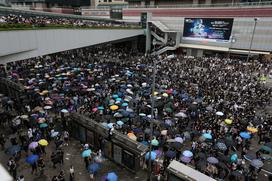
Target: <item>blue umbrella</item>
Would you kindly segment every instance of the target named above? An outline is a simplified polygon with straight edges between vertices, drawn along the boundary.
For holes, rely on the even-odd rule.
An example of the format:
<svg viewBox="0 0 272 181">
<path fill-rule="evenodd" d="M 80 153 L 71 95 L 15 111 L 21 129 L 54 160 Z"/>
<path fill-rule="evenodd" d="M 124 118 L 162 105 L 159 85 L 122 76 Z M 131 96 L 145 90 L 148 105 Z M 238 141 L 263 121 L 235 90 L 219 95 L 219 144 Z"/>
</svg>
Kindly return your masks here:
<svg viewBox="0 0 272 181">
<path fill-rule="evenodd" d="M 212 139 L 212 135 L 208 133 L 204 133 L 202 136 L 207 139 Z"/>
<path fill-rule="evenodd" d="M 99 110 L 104 110 L 104 107 L 103 106 L 99 106 L 98 109 Z"/>
<path fill-rule="evenodd" d="M 44 128 L 48 127 L 48 124 L 46 123 L 42 123 L 41 125 L 40 123 L 40 128 Z"/>
<path fill-rule="evenodd" d="M 254 167 L 257 168 L 259 168 L 263 166 L 264 164 L 261 160 L 257 159 L 253 159 L 250 164 Z"/>
<path fill-rule="evenodd" d="M 217 158 L 213 157 L 209 157 L 208 156 L 207 161 L 212 164 L 216 164 L 220 162 L 219 161 Z"/>
<path fill-rule="evenodd" d="M 108 122 L 107 127 L 111 129 L 112 127 L 113 129 L 113 123 L 109 123 Z"/>
<path fill-rule="evenodd" d="M 101 169 L 101 164 L 95 163 L 93 163 L 88 166 L 88 171 L 92 173 L 96 173 L 97 171 Z"/>
<path fill-rule="evenodd" d="M 247 139 L 251 138 L 250 134 L 246 132 L 242 132 L 239 134 L 242 138 Z"/>
<path fill-rule="evenodd" d="M 183 156 L 188 157 L 192 157 L 193 155 L 193 153 L 191 151 L 187 150 L 186 150 L 183 152 Z"/>
<path fill-rule="evenodd" d="M 233 162 L 236 162 L 238 159 L 238 155 L 236 154 L 232 154 L 230 159 L 232 163 Z"/>
<path fill-rule="evenodd" d="M 119 120 L 118 122 L 117 120 L 117 124 L 120 126 L 121 126 L 125 123 L 124 122 Z"/>
<path fill-rule="evenodd" d="M 157 155 L 155 151 L 151 151 L 151 160 L 155 160 Z M 149 157 L 150 152 L 147 152 L 146 154 L 146 158 L 145 156 L 146 160 L 149 160 L 150 155 Z"/>
<path fill-rule="evenodd" d="M 32 165 L 33 164 L 39 159 L 39 156 L 37 155 L 31 155 L 26 158 L 26 162 Z"/>
<path fill-rule="evenodd" d="M 18 145 L 14 145 L 10 147 L 9 147 L 6 152 L 11 155 L 13 155 L 20 151 L 21 151 L 21 147 Z"/>
<path fill-rule="evenodd" d="M 116 98 L 120 97 L 116 94 L 115 93 L 112 97 L 116 99 Z"/>
<path fill-rule="evenodd" d="M 88 157 L 91 155 L 92 151 L 90 149 L 86 149 L 88 150 L 84 150 L 82 153 L 82 156 L 83 158 Z"/>
<path fill-rule="evenodd" d="M 128 103 L 124 102 L 124 104 L 123 102 L 121 106 L 123 107 L 128 106 Z"/>
<path fill-rule="evenodd" d="M 122 101 L 122 98 L 118 98 L 120 97 L 116 98 L 116 101 Z"/>
<path fill-rule="evenodd" d="M 142 129 L 138 128 L 134 128 L 131 130 L 135 133 L 142 133 L 144 131 Z"/>
<path fill-rule="evenodd" d="M 118 177 L 115 172 L 111 172 L 107 174 L 107 181 L 118 181 Z"/>
</svg>

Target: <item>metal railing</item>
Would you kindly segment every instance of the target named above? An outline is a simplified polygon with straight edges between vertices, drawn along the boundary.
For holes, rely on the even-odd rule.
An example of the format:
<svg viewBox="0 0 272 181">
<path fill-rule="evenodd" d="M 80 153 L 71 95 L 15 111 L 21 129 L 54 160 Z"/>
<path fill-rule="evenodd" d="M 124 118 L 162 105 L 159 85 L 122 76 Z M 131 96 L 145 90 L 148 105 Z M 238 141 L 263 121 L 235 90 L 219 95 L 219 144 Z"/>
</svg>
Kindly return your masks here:
<svg viewBox="0 0 272 181">
<path fill-rule="evenodd" d="M 204 4 L 184 4 L 166 5 L 132 5 L 134 6 L 129 5 L 125 8 L 131 9 L 136 8 L 136 9 L 141 8 L 217 8 L 224 7 L 235 8 L 252 7 L 259 7 L 272 6 L 272 1 L 262 1 L 264 2 L 258 1 L 260 2 L 252 2 L 234 3 L 222 3 Z"/>
</svg>

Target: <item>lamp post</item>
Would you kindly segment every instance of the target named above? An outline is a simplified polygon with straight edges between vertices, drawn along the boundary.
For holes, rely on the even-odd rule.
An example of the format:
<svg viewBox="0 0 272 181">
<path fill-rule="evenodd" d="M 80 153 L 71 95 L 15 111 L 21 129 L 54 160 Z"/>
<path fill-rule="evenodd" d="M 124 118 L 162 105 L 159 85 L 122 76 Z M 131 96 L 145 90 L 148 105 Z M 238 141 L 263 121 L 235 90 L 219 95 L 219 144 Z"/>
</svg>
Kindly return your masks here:
<svg viewBox="0 0 272 181">
<path fill-rule="evenodd" d="M 255 33 L 257 23 L 258 19 L 259 18 L 254 18 L 254 26 L 251 38 L 249 49 L 247 57 L 247 60 L 248 62 L 251 52 L 252 45 Z"/>
<path fill-rule="evenodd" d="M 149 180 L 152 181 L 152 175 L 151 158 L 152 144 L 153 130 L 154 114 L 154 96 L 155 88 L 156 78 L 157 68 L 157 64 L 162 62 L 166 60 L 169 60 L 174 58 L 174 55 L 169 55 L 164 59 L 160 61 L 157 61 L 155 58 L 153 61 L 152 79 L 151 102 L 151 113 L 150 130 L 150 136 L 149 153 Z"/>
</svg>

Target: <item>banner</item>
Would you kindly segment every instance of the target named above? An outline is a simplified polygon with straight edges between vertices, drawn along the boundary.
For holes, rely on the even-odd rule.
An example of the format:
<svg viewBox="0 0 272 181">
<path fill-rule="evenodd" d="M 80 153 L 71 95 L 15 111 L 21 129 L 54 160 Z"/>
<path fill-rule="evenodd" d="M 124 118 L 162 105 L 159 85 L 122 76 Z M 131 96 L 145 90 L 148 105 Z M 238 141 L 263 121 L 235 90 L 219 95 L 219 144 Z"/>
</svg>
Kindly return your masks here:
<svg viewBox="0 0 272 181">
<path fill-rule="evenodd" d="M 231 34 L 233 22 L 233 18 L 185 18 L 184 21 L 183 39 L 192 40 L 208 41 L 215 42 L 229 42 Z"/>
</svg>

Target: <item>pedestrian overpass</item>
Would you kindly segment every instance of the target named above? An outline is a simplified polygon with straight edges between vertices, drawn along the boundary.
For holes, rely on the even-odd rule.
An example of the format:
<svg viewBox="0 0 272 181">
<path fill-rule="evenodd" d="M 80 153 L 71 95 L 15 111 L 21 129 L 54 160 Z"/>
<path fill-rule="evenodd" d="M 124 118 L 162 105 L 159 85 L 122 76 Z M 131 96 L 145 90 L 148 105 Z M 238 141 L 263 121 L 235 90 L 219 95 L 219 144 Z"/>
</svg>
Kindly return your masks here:
<svg viewBox="0 0 272 181">
<path fill-rule="evenodd" d="M 109 28 L 107 29 L 56 29 L 36 30 L 0 31 L 0 64 L 4 64 L 9 62 L 21 60 L 34 57 L 46 55 L 63 51 L 74 49 L 111 42 L 125 40 L 137 37 L 137 36 L 145 34 L 142 29 L 113 29 Z"/>
</svg>

